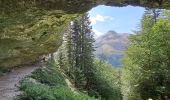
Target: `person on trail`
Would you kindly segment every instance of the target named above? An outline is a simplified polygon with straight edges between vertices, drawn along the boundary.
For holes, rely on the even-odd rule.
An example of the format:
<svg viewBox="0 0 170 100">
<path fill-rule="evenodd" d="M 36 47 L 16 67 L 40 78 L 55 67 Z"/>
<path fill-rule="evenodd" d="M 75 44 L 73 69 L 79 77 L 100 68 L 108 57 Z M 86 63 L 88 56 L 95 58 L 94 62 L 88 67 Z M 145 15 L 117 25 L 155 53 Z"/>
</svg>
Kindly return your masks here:
<svg viewBox="0 0 170 100">
<path fill-rule="evenodd" d="M 42 59 L 43 62 L 46 62 L 46 58 L 44 56 Z"/>
<path fill-rule="evenodd" d="M 41 58 L 41 62 L 47 62 L 49 58 L 47 55 L 43 55 Z"/>
</svg>

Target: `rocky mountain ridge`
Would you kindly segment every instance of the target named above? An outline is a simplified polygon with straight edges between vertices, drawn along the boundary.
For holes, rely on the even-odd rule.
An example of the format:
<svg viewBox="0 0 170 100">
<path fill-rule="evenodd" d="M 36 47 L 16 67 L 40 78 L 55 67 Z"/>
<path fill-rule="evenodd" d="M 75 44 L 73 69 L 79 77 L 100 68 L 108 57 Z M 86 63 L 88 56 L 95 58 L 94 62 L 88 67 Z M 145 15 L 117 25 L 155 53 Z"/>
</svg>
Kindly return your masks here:
<svg viewBox="0 0 170 100">
<path fill-rule="evenodd" d="M 99 59 L 105 60 L 109 63 L 113 65 L 111 66 L 117 67 L 121 66 L 121 59 L 127 46 L 129 43 L 128 36 L 130 35 L 127 33 L 118 33 L 114 31 L 110 31 L 96 39 L 95 45 L 96 49 L 95 54 Z"/>
</svg>

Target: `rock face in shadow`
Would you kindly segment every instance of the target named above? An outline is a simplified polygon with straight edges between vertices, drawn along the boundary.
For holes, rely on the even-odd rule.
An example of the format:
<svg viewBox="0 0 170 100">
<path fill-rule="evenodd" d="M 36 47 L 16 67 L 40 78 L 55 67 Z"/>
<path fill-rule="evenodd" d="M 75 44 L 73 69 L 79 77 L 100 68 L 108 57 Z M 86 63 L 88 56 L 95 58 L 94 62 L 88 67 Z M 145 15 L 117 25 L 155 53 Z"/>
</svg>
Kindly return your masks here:
<svg viewBox="0 0 170 100">
<path fill-rule="evenodd" d="M 129 5 L 149 7 L 164 8 L 170 9 L 170 0 L 0 0 L 0 67 L 11 67 L 31 62 L 38 58 L 39 56 L 53 52 L 57 50 L 62 43 L 62 34 L 67 27 L 70 21 L 76 18 L 82 14 L 82 13 L 86 12 L 91 9 L 91 8 L 101 4 L 111 6 L 124 6 Z"/>
</svg>

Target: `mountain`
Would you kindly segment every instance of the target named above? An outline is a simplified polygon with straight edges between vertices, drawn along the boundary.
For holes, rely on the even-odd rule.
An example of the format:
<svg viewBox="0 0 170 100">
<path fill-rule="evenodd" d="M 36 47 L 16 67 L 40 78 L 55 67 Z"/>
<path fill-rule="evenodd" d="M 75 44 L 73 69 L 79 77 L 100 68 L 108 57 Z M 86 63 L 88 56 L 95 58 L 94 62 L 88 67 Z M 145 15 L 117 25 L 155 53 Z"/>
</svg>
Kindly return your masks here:
<svg viewBox="0 0 170 100">
<path fill-rule="evenodd" d="M 129 43 L 128 36 L 130 35 L 127 33 L 118 33 L 114 31 L 108 31 L 107 33 L 103 35 L 96 39 L 96 42 L 94 44 L 96 48 L 95 51 L 96 49 L 95 53 L 96 57 L 102 60 L 104 60 L 111 64 L 113 65 L 111 66 L 117 67 L 121 66 L 121 59 L 123 56 L 125 48 L 126 48 Z"/>
</svg>

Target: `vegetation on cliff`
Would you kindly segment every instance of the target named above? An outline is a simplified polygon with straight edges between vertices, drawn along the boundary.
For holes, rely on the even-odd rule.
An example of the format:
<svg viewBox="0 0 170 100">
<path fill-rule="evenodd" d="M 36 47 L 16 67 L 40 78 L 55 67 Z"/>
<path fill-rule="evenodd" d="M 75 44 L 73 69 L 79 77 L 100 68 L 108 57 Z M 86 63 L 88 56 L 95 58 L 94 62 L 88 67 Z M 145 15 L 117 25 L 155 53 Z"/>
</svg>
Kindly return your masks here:
<svg viewBox="0 0 170 100">
<path fill-rule="evenodd" d="M 96 99 L 92 98 L 85 94 L 78 91 L 72 91 L 70 87 L 66 84 L 65 79 L 65 78 L 59 69 L 53 66 L 48 67 L 44 66 L 44 68 L 37 69 L 37 70 L 33 72 L 31 76 L 28 77 L 21 81 L 20 88 L 19 86 L 20 91 L 23 91 L 23 93 L 15 99 L 18 100 L 68 100 L 69 97 L 69 100 L 94 100 Z"/>
<path fill-rule="evenodd" d="M 79 100 L 95 100 L 99 99 L 104 100 L 102 99 L 111 100 L 121 100 L 122 98 L 120 90 L 120 72 L 118 69 L 114 69 L 109 65 L 102 61 L 101 61 L 94 59 L 93 52 L 93 43 L 94 41 L 93 36 L 87 14 L 83 14 L 85 15 L 79 19 L 74 21 L 74 24 L 71 25 L 70 33 L 66 36 L 68 40 L 64 42 L 66 42 L 66 49 L 67 53 L 65 53 L 64 50 L 59 52 L 58 57 L 58 65 L 53 59 L 49 59 L 48 63 L 43 68 L 39 69 L 32 73 L 32 75 L 28 77 L 21 81 L 21 83 L 19 87 L 20 91 L 23 91 L 23 93 L 15 99 L 24 100 Z M 59 48 L 62 49 L 64 48 Z"/>
<path fill-rule="evenodd" d="M 141 6 L 152 7 L 165 8 L 169 8 L 170 2 L 169 0 L 156 0 L 152 1 L 144 0 L 78 0 L 80 1 L 74 0 L 0 0 L 0 56 L 0 67 L 11 67 L 31 62 L 35 61 L 39 57 L 45 54 L 48 54 L 52 52 L 56 51 L 61 44 L 62 40 L 62 34 L 66 28 L 69 22 L 77 17 L 81 14 L 86 12 L 93 7 L 101 4 L 111 6 L 124 6 L 128 5 Z"/>
<path fill-rule="evenodd" d="M 52 56 L 52 62 L 49 63 L 42 68 L 38 69 L 20 82 L 19 90 L 23 92 L 15 99 L 22 100 L 68 100 L 68 98 L 71 100 L 124 100 L 144 100 L 148 99 L 159 100 L 170 100 L 170 51 L 169 53 L 170 45 L 170 12 L 161 10 L 152 9 L 148 9 L 143 17 L 140 31 L 138 31 L 133 35 L 129 37 L 131 42 L 130 46 L 128 47 L 124 58 L 123 59 L 123 69 L 115 69 L 103 61 L 99 61 L 95 59 L 93 54 L 94 48 L 93 46 L 94 40 L 88 16 L 84 13 L 93 7 L 102 4 L 113 6 L 125 6 L 129 4 L 149 7 L 154 8 L 169 8 L 170 2 L 169 0 L 78 0 L 4 0 L 0 0 L 0 69 L 6 70 L 7 67 L 12 67 L 24 64 L 35 62 L 40 59 L 44 55 L 55 52 L 61 45 L 66 43 L 65 47 L 59 49 L 58 55 L 58 64 Z M 63 35 L 67 32 L 66 29 L 69 29 L 69 33 L 67 36 L 67 41 L 63 41 Z M 75 21 L 70 27 L 69 25 L 70 21 Z"/>
</svg>

